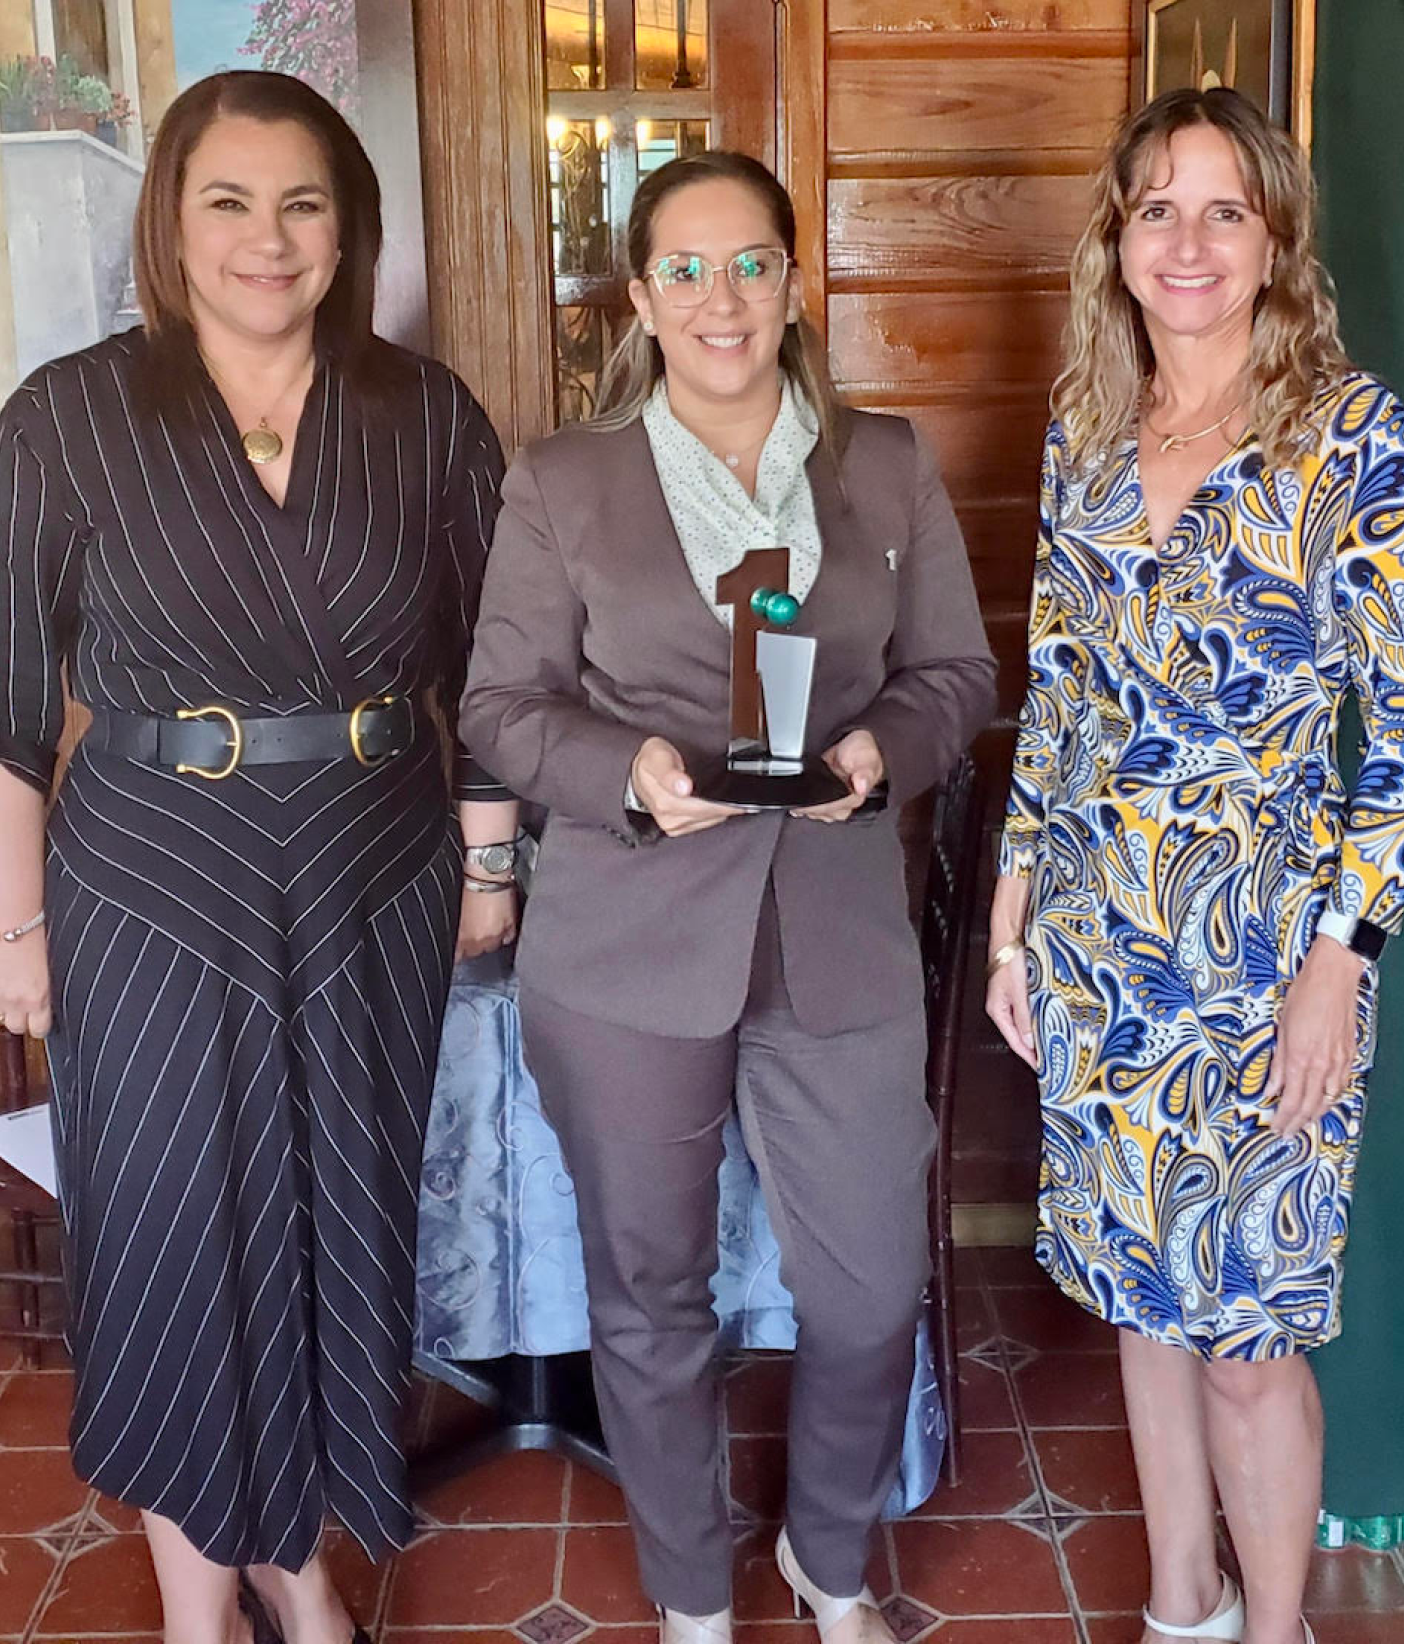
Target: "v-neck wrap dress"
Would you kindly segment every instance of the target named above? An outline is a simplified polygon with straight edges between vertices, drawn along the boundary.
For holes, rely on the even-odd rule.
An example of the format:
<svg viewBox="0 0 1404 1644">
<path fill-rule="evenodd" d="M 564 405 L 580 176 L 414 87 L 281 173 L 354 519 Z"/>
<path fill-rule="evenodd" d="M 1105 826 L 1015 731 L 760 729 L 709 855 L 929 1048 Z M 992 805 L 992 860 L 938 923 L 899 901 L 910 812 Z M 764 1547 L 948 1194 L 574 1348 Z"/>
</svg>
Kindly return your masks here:
<svg viewBox="0 0 1404 1644">
<path fill-rule="evenodd" d="M 1377 380 L 1356 372 L 1318 397 L 1312 439 L 1292 468 L 1269 470 L 1251 433 L 1208 474 L 1158 553 L 1151 543 L 1133 442 L 1076 472 L 1056 421 L 1046 442 L 1030 634 L 1029 675 L 1003 843 L 1001 871 L 1031 877 L 1027 958 L 1042 1093 L 1043 1153 L 1037 1257 L 1068 1295 L 1111 1323 L 1206 1356 L 1261 1360 L 1320 1345 L 1338 1332 L 1340 1275 L 1373 1037 L 1373 971 L 1359 989 L 1357 1057 L 1348 1089 L 1322 1118 L 1291 1139 L 1273 1135 L 1264 1096 L 1279 1009 L 1328 904 L 1396 931 L 1404 920 L 1404 406 Z M 1368 742 L 1358 781 L 1348 796 L 1336 769 L 1335 738 L 1342 699 L 1357 691 Z"/>
<path fill-rule="evenodd" d="M 438 738 L 424 719 L 410 750 L 376 769 L 353 761 L 246 766 L 217 782 L 79 747 L 49 823 L 46 904 L 56 1023 L 49 1041 L 76 1385 L 71 1434 L 76 1471 L 111 1495 L 172 1518 L 202 1552 L 224 1564 L 303 1565 L 330 1510 L 373 1556 L 406 1542 L 412 1528 L 398 1423 L 408 1380 L 417 1174 L 458 914 L 460 861 Z M 248 717 L 339 710 L 388 693 L 457 699 L 502 470 L 499 447 L 480 407 L 447 369 L 403 354 L 389 403 L 364 407 L 332 359 L 322 359 L 302 412 L 284 507 L 272 502 L 243 455 L 225 406 L 208 384 L 182 418 L 141 412 L 136 386 L 147 344 L 136 332 L 43 367 L 16 392 L 0 418 L 0 500 L 6 620 L 0 626 L 0 762 L 46 790 L 63 722 L 62 664 L 76 698 L 98 710 L 165 715 L 217 701 Z M 466 798 L 502 794 L 463 759 L 454 786 Z"/>
</svg>

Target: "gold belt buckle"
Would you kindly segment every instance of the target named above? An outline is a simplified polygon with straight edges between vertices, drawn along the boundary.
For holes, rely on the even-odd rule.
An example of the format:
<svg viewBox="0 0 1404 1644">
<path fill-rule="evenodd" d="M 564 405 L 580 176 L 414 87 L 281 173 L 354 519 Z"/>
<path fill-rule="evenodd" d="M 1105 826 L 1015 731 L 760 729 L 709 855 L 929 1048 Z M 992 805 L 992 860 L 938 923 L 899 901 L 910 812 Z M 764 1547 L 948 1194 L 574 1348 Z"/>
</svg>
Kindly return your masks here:
<svg viewBox="0 0 1404 1644">
<path fill-rule="evenodd" d="M 361 724 L 363 713 L 376 706 L 390 707 L 399 699 L 393 694 L 364 699 L 353 708 L 350 714 L 348 732 L 353 755 L 360 765 L 367 768 L 377 768 L 402 750 L 392 749 L 381 755 L 372 757 L 364 752 L 361 742 Z"/>
<path fill-rule="evenodd" d="M 244 748 L 244 731 L 239 718 L 229 709 L 219 704 L 204 707 L 177 710 L 177 718 L 182 721 L 204 719 L 212 716 L 224 720 L 230 732 L 231 746 L 227 761 L 222 767 L 214 769 L 186 764 L 177 764 L 175 769 L 178 774 L 193 774 L 210 781 L 221 781 L 233 774 L 240 764 Z"/>
</svg>

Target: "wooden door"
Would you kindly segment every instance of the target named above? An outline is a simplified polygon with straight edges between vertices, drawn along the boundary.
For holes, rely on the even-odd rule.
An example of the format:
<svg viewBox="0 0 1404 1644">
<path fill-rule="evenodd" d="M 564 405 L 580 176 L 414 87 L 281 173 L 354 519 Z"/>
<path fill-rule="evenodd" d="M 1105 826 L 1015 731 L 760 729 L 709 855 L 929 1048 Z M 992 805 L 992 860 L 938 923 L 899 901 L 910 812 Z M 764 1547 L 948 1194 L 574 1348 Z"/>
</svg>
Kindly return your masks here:
<svg viewBox="0 0 1404 1644">
<path fill-rule="evenodd" d="M 415 0 L 431 314 L 435 352 L 458 370 L 483 401 L 507 451 L 553 428 L 561 415 L 588 411 L 591 378 L 625 298 L 624 225 L 641 166 L 659 161 L 665 131 L 681 150 L 697 144 L 738 148 L 774 164 L 776 151 L 776 33 L 783 0 Z M 588 226 L 590 189 L 599 203 L 593 239 L 570 224 L 579 256 L 562 266 L 563 210 L 583 205 Z M 673 40 L 673 19 L 681 23 L 682 41 Z"/>
<path fill-rule="evenodd" d="M 673 158 L 711 148 L 738 148 L 773 165 L 775 133 L 774 16 L 764 0 L 544 0 L 550 234 L 557 366 L 556 418 L 563 423 L 591 416 L 599 373 L 632 309 L 628 302 L 627 222 L 641 178 Z"/>
<path fill-rule="evenodd" d="M 1110 131 L 1129 105 L 1134 0 L 710 0 L 706 88 L 640 86 L 636 25 L 648 7 L 661 19 L 678 9 L 670 0 L 416 0 L 432 310 L 436 347 L 481 394 L 508 449 L 556 424 L 557 311 L 622 303 L 622 221 L 638 166 L 640 121 L 706 121 L 709 142 L 744 148 L 774 163 L 795 198 L 809 314 L 828 335 L 835 376 L 852 403 L 909 414 L 937 448 L 965 531 L 986 619 L 1001 663 L 1001 714 L 1007 733 L 1023 692 L 1025 615 L 1035 531 L 1039 447 L 1066 308 L 1066 263 L 1086 210 L 1088 178 Z M 573 272 L 552 269 L 553 185 L 548 119 L 587 129 L 606 120 L 616 188 L 601 223 L 599 263 Z M 545 5 L 589 17 L 627 43 L 551 90 Z"/>
<path fill-rule="evenodd" d="M 965 533 L 988 630 L 1000 664 L 1000 718 L 976 746 L 990 799 L 985 826 L 997 830 L 1026 672 L 1026 611 L 1036 531 L 1040 447 L 1065 315 L 1068 257 L 1085 220 L 1089 175 L 1130 98 L 1132 0 L 827 0 L 810 0 L 811 21 L 792 80 L 825 88 L 823 118 L 808 115 L 808 147 L 791 154 L 792 178 L 822 176 L 822 221 L 813 193 L 803 196 L 811 240 L 826 276 L 823 307 L 835 376 L 852 402 L 909 415 L 938 452 Z M 1026 1241 L 1039 1164 L 1031 1076 L 982 1022 L 983 935 L 977 929 L 969 957 L 959 1084 L 979 1092 L 979 1101 L 955 1104 L 953 1186 L 957 1240 L 976 1242 Z M 928 827 L 921 815 L 903 817 L 909 853 L 916 858 Z M 980 924 L 990 891 L 992 839 L 981 853 Z"/>
<path fill-rule="evenodd" d="M 1066 307 L 1067 259 L 1085 219 L 1088 178 L 1111 131 L 1128 106 L 1133 10 L 1129 0 L 824 0 L 811 0 L 811 10 L 825 15 L 805 49 L 824 58 L 807 79 L 826 88 L 824 120 L 809 122 L 818 146 L 790 158 L 794 171 L 824 177 L 824 316 L 836 379 L 851 402 L 909 415 L 937 450 L 965 532 L 987 623 L 1001 663 L 1001 715 L 1007 726 L 1018 709 L 1024 683 L 1024 626 L 1035 533 L 1039 454 Z"/>
</svg>

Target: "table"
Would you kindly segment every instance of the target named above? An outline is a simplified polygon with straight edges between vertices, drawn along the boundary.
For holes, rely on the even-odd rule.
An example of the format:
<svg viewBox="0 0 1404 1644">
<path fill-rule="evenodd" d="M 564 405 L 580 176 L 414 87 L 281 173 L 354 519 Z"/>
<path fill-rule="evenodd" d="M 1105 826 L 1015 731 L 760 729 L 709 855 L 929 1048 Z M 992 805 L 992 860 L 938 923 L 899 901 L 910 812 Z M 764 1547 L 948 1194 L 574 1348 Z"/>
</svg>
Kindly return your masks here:
<svg viewBox="0 0 1404 1644">
<path fill-rule="evenodd" d="M 488 1436 L 416 1463 L 415 1484 L 420 1490 L 508 1449 L 553 1448 L 612 1478 L 588 1371 L 589 1329 L 574 1189 L 522 1055 L 515 980 L 503 957 L 492 955 L 456 968 L 448 1002 L 421 1178 L 415 1367 L 494 1407 L 497 1421 Z M 727 1126 L 720 1180 L 718 1267 L 713 1286 L 723 1348 L 792 1349 L 796 1333 L 790 1298 L 779 1277 L 779 1254 L 756 1175 L 734 1115 Z M 884 1516 L 901 1517 L 924 1502 L 936 1486 L 946 1431 L 924 1311 L 899 1475 Z"/>
</svg>

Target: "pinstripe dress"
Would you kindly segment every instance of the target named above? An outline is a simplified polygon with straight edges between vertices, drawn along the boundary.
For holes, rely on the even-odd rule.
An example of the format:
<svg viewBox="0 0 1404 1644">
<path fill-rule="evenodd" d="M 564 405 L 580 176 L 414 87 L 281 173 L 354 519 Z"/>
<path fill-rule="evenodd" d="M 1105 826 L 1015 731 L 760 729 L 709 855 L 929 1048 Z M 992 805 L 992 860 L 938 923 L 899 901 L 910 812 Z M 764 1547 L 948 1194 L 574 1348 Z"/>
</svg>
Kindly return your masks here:
<svg viewBox="0 0 1404 1644">
<path fill-rule="evenodd" d="M 417 1174 L 459 904 L 460 859 L 436 737 L 423 730 L 408 753 L 375 770 L 352 761 L 246 767 L 220 783 L 79 748 L 50 821 L 46 902 L 56 1021 L 49 1043 L 77 1386 L 71 1433 L 76 1471 L 107 1493 L 172 1518 L 203 1553 L 224 1564 L 303 1565 L 331 1511 L 373 1557 L 407 1541 L 412 1528 L 398 1424 L 408 1380 Z M 372 694 L 458 688 L 501 474 L 500 450 L 480 407 L 447 369 L 401 354 L 396 403 L 365 414 L 332 360 L 322 359 L 304 408 L 283 508 L 265 493 L 212 386 L 199 389 L 190 416 L 175 421 L 136 409 L 145 338 L 136 332 L 44 367 L 17 391 L 0 417 L 0 502 L 5 618 L 0 624 L 0 762 L 45 790 L 63 721 L 61 663 L 79 700 L 97 707 L 166 715 L 215 700 L 250 715 L 348 708 Z"/>
</svg>

